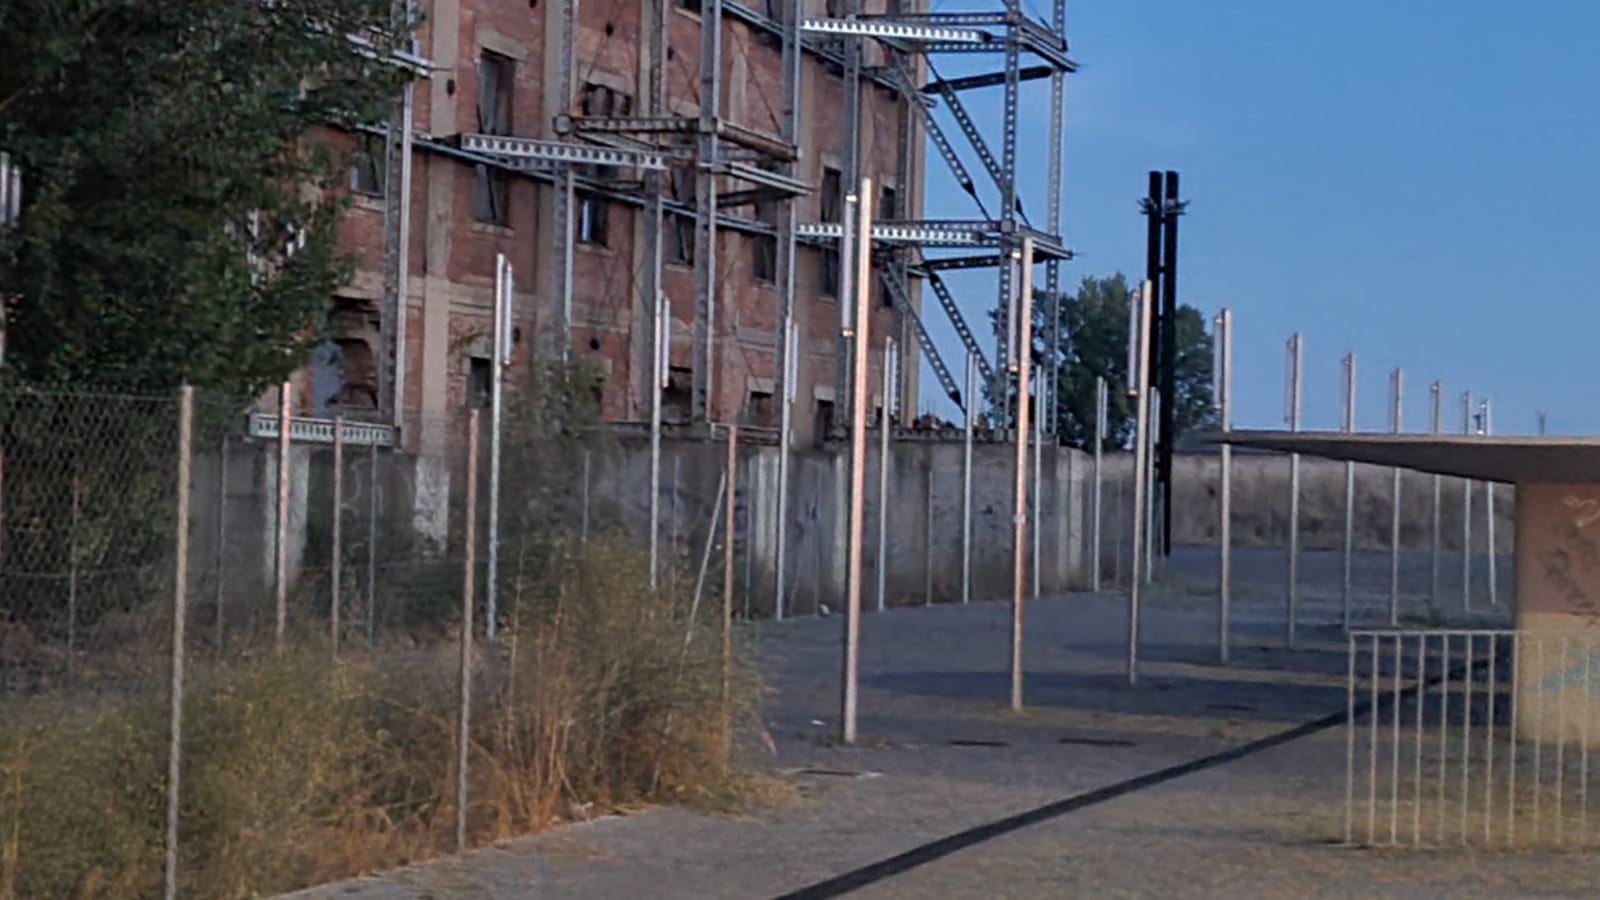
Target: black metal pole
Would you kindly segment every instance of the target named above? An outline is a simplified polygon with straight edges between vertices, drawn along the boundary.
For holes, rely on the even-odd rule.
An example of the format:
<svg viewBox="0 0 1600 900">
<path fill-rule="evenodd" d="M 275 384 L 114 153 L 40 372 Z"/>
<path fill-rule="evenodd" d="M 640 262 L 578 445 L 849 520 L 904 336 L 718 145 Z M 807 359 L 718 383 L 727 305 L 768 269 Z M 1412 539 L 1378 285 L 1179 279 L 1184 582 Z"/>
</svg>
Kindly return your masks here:
<svg viewBox="0 0 1600 900">
<path fill-rule="evenodd" d="M 1148 221 L 1146 279 L 1151 282 L 1155 297 L 1159 300 L 1162 266 L 1163 186 L 1162 173 L 1158 171 L 1149 171 L 1148 196 L 1141 205 Z M 1159 347 L 1161 317 L 1159 303 L 1154 303 L 1152 307 L 1151 339 L 1153 347 Z M 1151 384 L 1159 385 L 1156 354 L 1151 354 L 1148 364 Z"/>
<path fill-rule="evenodd" d="M 1166 200 L 1163 206 L 1164 231 L 1163 270 L 1161 367 L 1160 390 L 1161 394 L 1160 451 L 1159 461 L 1162 511 L 1162 535 L 1161 548 L 1164 556 L 1170 557 L 1172 544 L 1173 474 L 1174 447 L 1176 435 L 1176 362 L 1177 350 L 1176 317 L 1177 308 L 1178 222 L 1182 210 L 1179 198 L 1179 174 L 1173 170 L 1165 173 Z"/>
</svg>

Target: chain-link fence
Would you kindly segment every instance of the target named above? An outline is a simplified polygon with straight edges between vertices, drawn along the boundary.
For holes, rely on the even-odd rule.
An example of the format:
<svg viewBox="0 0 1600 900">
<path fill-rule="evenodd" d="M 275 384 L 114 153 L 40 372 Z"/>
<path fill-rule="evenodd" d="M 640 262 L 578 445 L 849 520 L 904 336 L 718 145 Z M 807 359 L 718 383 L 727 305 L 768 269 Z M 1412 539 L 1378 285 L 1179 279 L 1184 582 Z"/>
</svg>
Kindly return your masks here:
<svg viewBox="0 0 1600 900">
<path fill-rule="evenodd" d="M 593 814 L 596 808 L 638 800 L 713 795 L 738 788 L 728 764 L 734 720 L 749 713 L 753 679 L 719 612 L 727 602 L 725 572 L 755 580 L 748 516 L 735 502 L 735 564 L 722 561 L 727 515 L 702 498 L 699 482 L 725 473 L 699 453 L 662 556 L 660 588 L 652 592 L 625 443 L 587 420 L 558 384 L 508 401 L 497 459 L 487 412 L 411 420 L 410 434 L 353 421 L 311 419 L 292 396 L 288 409 L 208 398 L 130 397 L 7 388 L 0 400 L 0 868 L 0 897 L 252 896 L 427 856 Z"/>
</svg>

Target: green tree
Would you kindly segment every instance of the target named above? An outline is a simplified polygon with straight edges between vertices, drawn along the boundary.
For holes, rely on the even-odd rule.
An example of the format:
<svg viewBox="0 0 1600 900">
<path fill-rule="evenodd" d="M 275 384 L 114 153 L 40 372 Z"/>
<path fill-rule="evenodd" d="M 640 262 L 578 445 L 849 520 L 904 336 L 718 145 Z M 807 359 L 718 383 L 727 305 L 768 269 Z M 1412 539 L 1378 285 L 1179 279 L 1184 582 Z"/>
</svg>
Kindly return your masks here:
<svg viewBox="0 0 1600 900">
<path fill-rule="evenodd" d="M 1063 444 L 1090 449 L 1095 439 L 1096 379 L 1103 377 L 1108 384 L 1108 427 L 1102 443 L 1108 450 L 1131 446 L 1134 429 L 1134 399 L 1128 395 L 1126 380 L 1129 306 L 1133 289 L 1121 272 L 1106 278 L 1085 277 L 1074 295 L 1063 295 L 1059 304 L 1060 345 L 1054 350 L 1059 361 L 1057 430 Z M 1212 343 L 1201 314 L 1191 306 L 1179 305 L 1177 312 L 1177 338 L 1175 423 L 1179 433 L 1214 424 L 1212 384 Z M 1038 290 L 1033 306 L 1033 372 L 1044 378 L 1050 357 L 1050 296 Z"/>
<path fill-rule="evenodd" d="M 252 394 L 292 372 L 318 338 L 333 293 L 348 282 L 354 261 L 336 247 L 343 205 L 336 195 L 349 163 L 318 137 L 319 129 L 383 121 L 390 113 L 405 72 L 381 59 L 408 37 L 409 24 L 394 20 L 391 0 L 281 0 L 271 3 L 158 0 L 7 0 L 0 10 L 0 143 L 24 169 L 27 184 L 21 223 L 0 236 L 0 290 L 8 299 L 5 364 L 9 375 L 26 381 L 165 393 L 184 381 L 237 396 Z M 366 35 L 377 53 L 354 53 L 348 35 Z"/>
</svg>

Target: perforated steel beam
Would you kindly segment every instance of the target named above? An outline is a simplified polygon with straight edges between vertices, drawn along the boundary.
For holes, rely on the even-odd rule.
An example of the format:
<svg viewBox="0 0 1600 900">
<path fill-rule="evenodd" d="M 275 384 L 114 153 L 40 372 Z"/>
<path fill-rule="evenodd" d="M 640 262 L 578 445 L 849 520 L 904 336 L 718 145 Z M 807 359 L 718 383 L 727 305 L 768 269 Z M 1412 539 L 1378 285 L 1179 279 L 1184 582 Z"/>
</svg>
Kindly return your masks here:
<svg viewBox="0 0 1600 900">
<path fill-rule="evenodd" d="M 993 35 L 981 30 L 920 23 L 893 21 L 863 17 L 856 19 L 832 19 L 810 18 L 803 21 L 802 29 L 808 33 L 873 38 L 898 41 L 952 43 L 981 43 L 993 40 Z"/>
<path fill-rule="evenodd" d="M 966 350 L 972 354 L 985 381 L 993 381 L 994 372 L 949 290 L 936 273 L 929 273 L 927 282 L 952 325 Z"/>
<path fill-rule="evenodd" d="M 927 246 L 981 246 L 994 243 L 992 223 L 975 221 L 971 222 L 930 222 L 915 223 L 873 223 L 872 240 L 895 243 L 903 243 Z M 798 236 L 809 239 L 838 241 L 843 235 L 842 223 L 803 223 L 798 226 Z"/>
<path fill-rule="evenodd" d="M 513 160 L 528 160 L 573 165 L 587 165 L 662 170 L 669 168 L 666 155 L 650 151 L 617 149 L 565 142 L 478 134 L 462 134 L 460 143 L 463 150 Z"/>
</svg>

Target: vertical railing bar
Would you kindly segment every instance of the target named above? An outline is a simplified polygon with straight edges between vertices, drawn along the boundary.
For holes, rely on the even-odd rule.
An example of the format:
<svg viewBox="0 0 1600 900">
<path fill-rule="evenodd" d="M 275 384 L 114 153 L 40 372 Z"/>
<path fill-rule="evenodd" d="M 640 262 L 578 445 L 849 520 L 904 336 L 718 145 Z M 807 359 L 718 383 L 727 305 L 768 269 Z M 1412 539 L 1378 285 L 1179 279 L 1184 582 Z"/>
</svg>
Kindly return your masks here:
<svg viewBox="0 0 1600 900">
<path fill-rule="evenodd" d="M 1484 812 L 1485 819 L 1484 828 L 1486 850 L 1492 843 L 1492 832 L 1495 716 L 1495 708 L 1498 692 L 1497 663 L 1497 637 L 1493 632 L 1487 636 L 1488 644 L 1488 678 L 1485 750 L 1485 762 L 1486 772 L 1484 794 L 1485 801 Z"/>
<path fill-rule="evenodd" d="M 1537 844 L 1542 838 L 1541 808 L 1543 743 L 1542 736 L 1544 696 L 1540 695 L 1535 702 L 1534 717 L 1534 760 L 1532 814 L 1533 841 Z M 1546 663 L 1544 642 L 1541 637 L 1536 636 L 1536 663 L 1535 672 L 1544 672 Z"/>
<path fill-rule="evenodd" d="M 1557 846 L 1564 846 L 1564 764 L 1566 717 L 1566 701 L 1563 690 L 1566 680 L 1564 674 L 1558 683 L 1557 698 L 1557 719 L 1555 777 L 1556 785 L 1554 816 L 1555 839 Z M 1569 653 L 1569 635 L 1563 634 L 1561 638 L 1559 664 L 1562 668 L 1563 673 L 1567 672 Z"/>
<path fill-rule="evenodd" d="M 1463 752 L 1461 767 L 1461 844 L 1466 845 L 1469 841 L 1468 827 L 1470 800 L 1470 763 L 1473 681 L 1474 653 L 1474 640 L 1469 634 L 1465 639 L 1464 660 L 1462 744 Z"/>
<path fill-rule="evenodd" d="M 1369 769 L 1367 846 L 1375 845 L 1376 839 L 1377 790 L 1378 782 L 1378 752 L 1380 721 L 1380 709 L 1379 700 L 1381 677 L 1381 652 L 1379 635 L 1375 633 L 1371 636 L 1370 727 L 1368 760 Z"/>
<path fill-rule="evenodd" d="M 1400 774 L 1401 746 L 1402 742 L 1401 721 L 1403 662 L 1403 634 L 1397 632 L 1394 636 L 1395 649 L 1394 654 L 1395 671 L 1393 677 L 1392 698 L 1391 801 L 1390 846 L 1398 845 Z"/>
<path fill-rule="evenodd" d="M 1450 635 L 1447 633 L 1442 636 L 1441 657 L 1439 748 L 1439 774 L 1437 796 L 1437 841 L 1440 846 L 1444 845 L 1446 832 L 1446 782 L 1448 778 L 1448 721 L 1450 677 Z"/>
<path fill-rule="evenodd" d="M 1416 847 L 1421 846 L 1422 826 L 1421 818 L 1423 774 L 1423 736 L 1425 720 L 1425 702 L 1427 633 L 1418 633 L 1415 697 L 1415 752 L 1412 845 Z"/>
<path fill-rule="evenodd" d="M 1356 702 L 1357 658 L 1358 654 L 1357 639 L 1353 636 L 1347 636 L 1347 697 L 1346 738 L 1346 767 L 1344 841 L 1347 846 L 1354 845 L 1354 770 L 1356 725 Z"/>
<path fill-rule="evenodd" d="M 1520 636 L 1514 632 L 1510 637 L 1511 647 L 1511 663 L 1508 738 L 1508 770 L 1506 839 L 1508 848 L 1514 847 L 1517 817 L 1516 795 L 1518 735 L 1518 701 L 1520 694 L 1518 672 L 1520 664 Z"/>
</svg>

